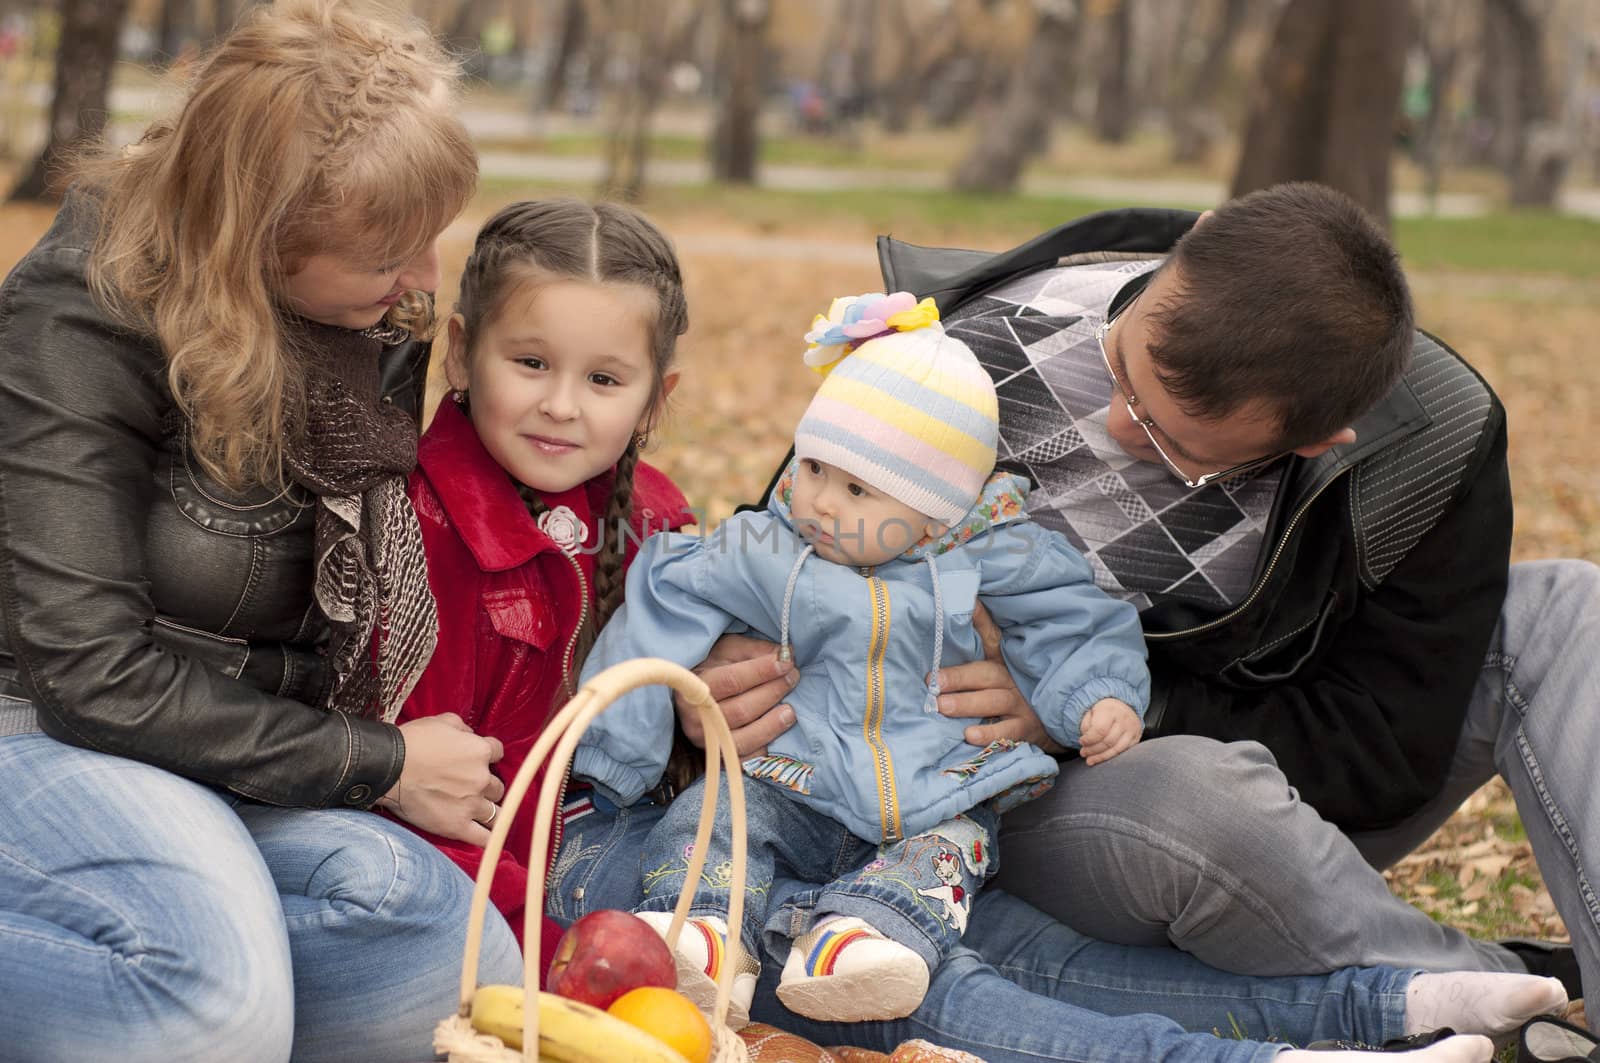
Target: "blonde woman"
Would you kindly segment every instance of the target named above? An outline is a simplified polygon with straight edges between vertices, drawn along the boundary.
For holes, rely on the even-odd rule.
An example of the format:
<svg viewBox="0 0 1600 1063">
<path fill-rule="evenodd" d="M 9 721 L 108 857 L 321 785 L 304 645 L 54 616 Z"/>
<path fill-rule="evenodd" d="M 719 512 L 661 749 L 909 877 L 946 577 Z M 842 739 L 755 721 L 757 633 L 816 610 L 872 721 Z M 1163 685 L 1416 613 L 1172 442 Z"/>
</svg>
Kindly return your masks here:
<svg viewBox="0 0 1600 1063">
<path fill-rule="evenodd" d="M 455 71 L 427 32 L 392 15 L 325 0 L 283 0 L 255 10 L 201 68 L 180 112 L 126 152 L 87 161 L 54 226 L 0 287 L 0 890 L 0 1059 L 415 1059 L 431 1055 L 428 1029 L 451 1005 L 470 880 L 411 832 L 367 810 L 375 804 L 434 834 L 468 838 L 493 816 L 502 789 L 488 768 L 502 750 L 448 716 L 391 723 L 434 646 L 436 617 L 404 480 L 415 459 L 417 403 L 427 351 L 420 340 L 438 273 L 435 239 L 472 193 L 477 160 L 451 105 Z M 514 982 L 520 963 L 508 928 L 491 925 L 486 977 Z"/>
</svg>

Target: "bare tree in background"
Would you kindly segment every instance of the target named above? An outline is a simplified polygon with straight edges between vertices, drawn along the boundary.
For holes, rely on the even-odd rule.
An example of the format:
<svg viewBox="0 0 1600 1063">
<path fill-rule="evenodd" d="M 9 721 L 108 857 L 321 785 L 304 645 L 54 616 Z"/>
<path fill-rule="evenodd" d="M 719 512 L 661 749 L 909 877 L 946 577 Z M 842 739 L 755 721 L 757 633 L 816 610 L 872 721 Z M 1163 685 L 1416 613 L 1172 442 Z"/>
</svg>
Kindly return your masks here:
<svg viewBox="0 0 1600 1063">
<path fill-rule="evenodd" d="M 214 0 L 212 8 L 212 37 L 220 38 L 230 32 L 235 25 L 243 8 L 247 8 L 253 0 L 247 0 L 242 4 L 237 0 Z"/>
<path fill-rule="evenodd" d="M 185 41 L 193 34 L 195 13 L 193 0 L 161 0 L 157 37 L 158 51 L 166 61 L 171 62 L 179 57 Z"/>
<path fill-rule="evenodd" d="M 559 34 L 536 101 L 536 109 L 543 111 L 555 110 L 562 104 L 568 75 L 573 61 L 582 50 L 588 33 L 588 14 L 585 0 L 562 0 Z"/>
<path fill-rule="evenodd" d="M 452 50 L 464 57 L 463 66 L 469 74 L 482 77 L 487 75 L 487 59 L 481 47 L 484 27 L 494 15 L 495 5 L 485 0 L 458 0 L 452 16 L 447 20 L 434 24 L 444 26 L 441 35 Z"/>
<path fill-rule="evenodd" d="M 1214 23 L 1208 33 L 1203 57 L 1170 103 L 1169 112 L 1173 141 L 1173 162 L 1178 163 L 1193 163 L 1202 161 L 1207 157 L 1222 131 L 1222 122 L 1217 112 L 1216 101 L 1228 69 L 1228 62 L 1249 8 L 1249 0 L 1217 0 Z"/>
<path fill-rule="evenodd" d="M 1453 127 L 1451 102 L 1464 51 L 1469 10 L 1456 0 L 1413 0 L 1418 36 L 1424 57 L 1428 107 L 1416 136 L 1416 155 L 1424 176 L 1424 195 L 1430 210 L 1436 210 L 1448 146 L 1452 140 Z"/>
<path fill-rule="evenodd" d="M 614 101 L 608 125 L 604 175 L 600 184 L 600 194 L 635 201 L 643 194 L 653 118 L 665 92 L 670 71 L 688 52 L 705 8 L 696 0 L 627 0 L 622 25 L 630 29 L 635 48 L 630 60 L 631 76 Z"/>
<path fill-rule="evenodd" d="M 1317 181 L 1347 193 L 1387 226 L 1389 218 L 1391 152 L 1410 27 L 1408 6 L 1387 0 L 1288 0 L 1262 61 L 1232 192 L 1234 196 L 1289 180 Z"/>
<path fill-rule="evenodd" d="M 10 200 L 57 200 L 63 191 L 61 165 L 73 152 L 101 134 L 106 125 L 111 77 L 116 58 L 121 27 L 128 8 L 128 0 L 64 0 L 46 146 L 10 194 Z"/>
<path fill-rule="evenodd" d="M 883 90 L 882 124 L 885 132 L 900 133 L 909 128 L 911 114 L 925 88 L 926 73 L 935 67 L 936 63 L 953 53 L 958 34 L 943 35 L 942 42 L 928 42 L 935 51 L 932 60 L 924 59 L 922 46 L 908 35 L 902 35 L 895 43 L 899 49 L 892 72 Z M 890 26 L 907 26 L 911 24 L 905 0 L 886 0 L 886 17 Z"/>
<path fill-rule="evenodd" d="M 1068 69 L 1078 26 L 1078 6 L 1071 0 L 1034 0 L 1035 24 L 1022 60 L 1012 75 L 1004 101 L 991 120 L 983 124 L 972 149 L 956 168 L 951 181 L 956 190 L 995 193 L 1015 191 L 1025 161 L 1046 149 L 1054 101 L 1059 98 L 1059 83 Z"/>
<path fill-rule="evenodd" d="M 1096 138 L 1109 143 L 1124 143 L 1131 131 L 1136 110 L 1133 74 L 1134 0 L 1108 0 L 1109 7 L 1105 14 L 1105 39 L 1098 73 L 1093 125 Z"/>
<path fill-rule="evenodd" d="M 975 0 L 962 4 L 951 9 L 952 20 L 960 25 L 960 32 L 943 34 L 943 49 L 932 53 L 923 65 L 915 89 L 932 125 L 946 129 L 963 120 L 972 110 L 991 102 L 997 105 L 1004 99 L 1015 64 L 1014 57 L 995 47 L 1001 8 L 1009 10 L 1013 5 L 1003 0 Z"/>
<path fill-rule="evenodd" d="M 878 22 L 884 13 L 884 5 L 875 0 L 835 0 L 823 28 L 814 81 L 826 104 L 829 129 L 854 144 L 859 142 L 860 123 L 874 103 L 877 87 L 874 69 L 882 57 L 876 54 Z M 895 0 L 886 15 L 892 22 L 905 20 L 906 11 L 903 0 Z M 899 70 L 904 72 L 906 63 L 915 64 L 915 48 L 904 47 L 908 42 L 902 41 Z"/>
<path fill-rule="evenodd" d="M 754 184 L 759 150 L 759 115 L 763 93 L 767 28 L 771 11 L 769 0 L 723 0 L 721 38 L 719 57 L 722 81 L 710 151 L 713 177 L 718 182 Z"/>
<path fill-rule="evenodd" d="M 1523 206 L 1553 206 L 1567 166 L 1570 148 L 1554 116 L 1553 95 L 1546 79 L 1540 14 L 1530 0 L 1485 0 L 1486 32 L 1500 42 L 1502 62 L 1490 76 L 1498 76 L 1496 132 L 1500 145 L 1500 161 L 1510 179 L 1510 203 Z"/>
</svg>

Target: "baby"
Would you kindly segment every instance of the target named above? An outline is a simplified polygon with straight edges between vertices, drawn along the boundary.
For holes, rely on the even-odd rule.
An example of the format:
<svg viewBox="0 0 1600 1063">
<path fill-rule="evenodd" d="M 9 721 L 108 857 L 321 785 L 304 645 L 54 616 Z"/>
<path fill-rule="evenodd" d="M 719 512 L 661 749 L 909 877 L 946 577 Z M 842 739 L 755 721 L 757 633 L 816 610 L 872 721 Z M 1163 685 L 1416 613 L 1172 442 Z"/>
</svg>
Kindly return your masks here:
<svg viewBox="0 0 1600 1063">
<path fill-rule="evenodd" d="M 997 815 L 1048 788 L 1059 768 L 1054 758 L 1033 745 L 1000 740 L 979 749 L 964 742 L 965 722 L 938 713 L 938 670 L 984 656 L 971 614 L 981 601 L 1001 630 L 1004 662 L 1054 740 L 1099 763 L 1137 743 L 1150 687 L 1137 611 L 1096 589 L 1089 564 L 1060 535 L 1026 520 L 1024 480 L 995 470 L 999 411 L 992 382 L 967 345 L 943 332 L 934 302 L 898 293 L 841 299 L 814 323 L 806 360 L 826 377 L 795 432 L 795 456 L 763 512 L 735 515 L 708 538 L 663 533 L 646 540 L 629 575 L 625 601 L 587 658 L 585 675 L 639 655 L 698 665 L 723 633 L 744 632 L 772 639 L 801 675 L 789 698 L 798 724 L 746 762 L 749 846 L 741 956 L 730 1023 L 747 1017 L 762 945 L 783 967 L 778 993 L 785 1005 L 808 1018 L 851 1021 L 902 1017 L 918 1007 L 933 970 L 964 931 L 975 893 L 996 869 Z M 665 692 L 651 688 L 624 698 L 594 722 L 577 753 L 573 772 L 619 803 L 632 803 L 659 781 L 672 745 L 673 707 Z M 708 1005 L 725 952 L 731 848 L 725 800 L 689 921 L 676 943 L 681 989 Z M 664 933 L 683 881 L 699 815 L 701 781 L 676 800 L 645 845 L 643 916 Z M 808 884 L 770 905 L 775 882 Z"/>
</svg>

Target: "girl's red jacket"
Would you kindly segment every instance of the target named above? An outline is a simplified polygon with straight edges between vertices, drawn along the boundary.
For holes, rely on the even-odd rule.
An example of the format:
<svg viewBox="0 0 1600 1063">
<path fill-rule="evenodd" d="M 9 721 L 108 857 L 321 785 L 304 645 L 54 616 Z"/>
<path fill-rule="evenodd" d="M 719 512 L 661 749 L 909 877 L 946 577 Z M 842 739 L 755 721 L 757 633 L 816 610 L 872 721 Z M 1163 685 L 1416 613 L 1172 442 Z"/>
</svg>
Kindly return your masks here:
<svg viewBox="0 0 1600 1063">
<path fill-rule="evenodd" d="M 475 733 L 500 739 L 506 755 L 493 769 L 508 787 L 549 718 L 563 703 L 564 672 L 575 684 L 580 664 L 569 657 L 585 599 L 593 610 L 597 535 L 618 535 L 618 528 L 600 528 L 613 481 L 609 473 L 565 492 L 542 496 L 551 511 L 566 506 L 587 531 L 583 547 L 570 557 L 535 523 L 509 477 L 484 448 L 467 417 L 454 402 L 446 400 L 423 437 L 408 492 L 418 514 L 439 621 L 438 648 L 402 710 L 399 722 L 455 711 Z M 530 854 L 533 811 L 543 774 L 542 768 L 513 824 L 493 880 L 491 899 L 522 940 L 524 898 L 530 866 L 542 874 L 552 854 Z M 626 560 L 630 564 L 642 536 L 694 522 L 680 491 L 663 473 L 641 462 L 636 469 Z M 484 852 L 477 846 L 420 832 L 473 877 Z M 543 972 L 560 932 L 546 917 L 541 935 Z"/>
</svg>

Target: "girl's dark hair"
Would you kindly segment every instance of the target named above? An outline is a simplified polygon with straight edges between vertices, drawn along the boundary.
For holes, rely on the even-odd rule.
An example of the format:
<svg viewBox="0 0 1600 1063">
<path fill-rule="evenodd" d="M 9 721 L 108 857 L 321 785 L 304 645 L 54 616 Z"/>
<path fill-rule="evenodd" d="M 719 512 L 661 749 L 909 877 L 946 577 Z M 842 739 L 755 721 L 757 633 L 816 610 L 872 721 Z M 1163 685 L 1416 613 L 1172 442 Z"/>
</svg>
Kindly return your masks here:
<svg viewBox="0 0 1600 1063">
<path fill-rule="evenodd" d="M 652 383 L 646 432 L 653 430 L 662 405 L 664 378 L 673 361 L 676 342 L 689 326 L 680 267 L 670 241 L 641 214 L 625 206 L 609 203 L 589 204 L 572 198 L 518 202 L 499 211 L 482 227 L 462 275 L 456 310 L 462 316 L 469 358 L 473 342 L 502 310 L 506 295 L 530 282 L 572 280 L 639 285 L 656 293 L 657 314 L 650 324 Z M 639 456 L 637 444 L 631 440 L 619 461 L 601 529 L 602 545 L 596 560 L 596 606 L 580 635 L 576 671 L 598 631 L 622 602 L 625 529 L 630 528 L 634 475 Z M 535 511 L 542 505 L 531 491 L 522 494 Z"/>
</svg>

